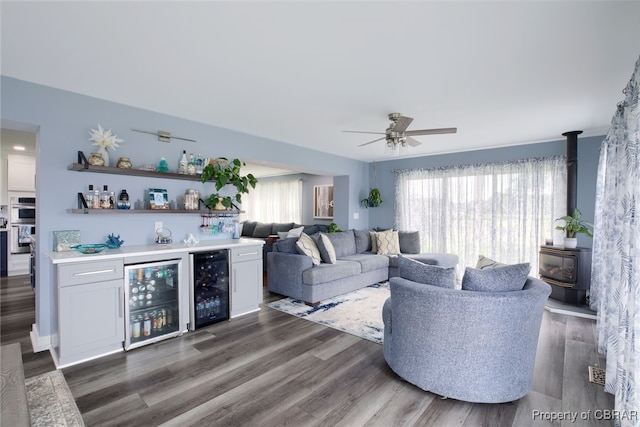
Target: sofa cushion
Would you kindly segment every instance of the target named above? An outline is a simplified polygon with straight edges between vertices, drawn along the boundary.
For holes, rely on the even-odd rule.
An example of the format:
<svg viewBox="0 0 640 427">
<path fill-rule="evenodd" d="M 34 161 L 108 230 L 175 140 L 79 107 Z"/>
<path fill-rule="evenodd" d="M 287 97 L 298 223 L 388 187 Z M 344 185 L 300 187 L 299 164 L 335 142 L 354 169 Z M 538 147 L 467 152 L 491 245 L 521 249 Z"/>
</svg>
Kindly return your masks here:
<svg viewBox="0 0 640 427">
<path fill-rule="evenodd" d="M 257 222 L 253 221 L 244 221 L 243 224 L 242 232 L 242 236 L 248 237 L 252 237 L 254 231 L 257 224 Z"/>
<path fill-rule="evenodd" d="M 329 239 L 333 245 L 337 258 L 341 258 L 350 255 L 354 255 L 356 252 L 356 248 L 355 237 L 352 229 L 346 231 L 331 233 L 327 233 L 326 235 Z"/>
<path fill-rule="evenodd" d="M 321 262 L 321 258 L 320 253 L 316 244 L 314 240 L 309 236 L 303 233 L 297 241 L 296 245 L 298 252 L 304 255 L 311 257 L 313 265 L 318 266 Z"/>
<path fill-rule="evenodd" d="M 287 232 L 287 237 L 300 237 L 301 233 L 302 234 L 304 227 L 305 226 L 298 226 L 300 227 L 295 227 L 291 229 Z"/>
<path fill-rule="evenodd" d="M 272 224 L 270 223 L 265 223 L 257 222 L 251 237 L 262 238 L 267 238 L 271 233 L 272 235 Z"/>
<path fill-rule="evenodd" d="M 523 289 L 530 270 L 530 263 L 523 263 L 494 268 L 478 269 L 467 267 L 462 280 L 462 290 L 490 292 L 519 291 Z"/>
<path fill-rule="evenodd" d="M 376 253 L 377 253 L 377 236 L 376 238 L 377 232 L 375 231 L 369 231 L 370 236 L 371 248 L 371 252 Z"/>
<path fill-rule="evenodd" d="M 478 269 L 482 269 L 493 268 L 504 267 L 508 265 L 506 264 L 500 263 L 496 261 L 489 258 L 485 257 L 482 255 L 480 255 L 477 263 L 475 268 Z"/>
<path fill-rule="evenodd" d="M 298 236 L 293 238 L 280 239 L 273 244 L 273 251 L 277 252 L 292 253 L 298 253 L 296 244 L 298 240 Z"/>
<path fill-rule="evenodd" d="M 327 235 L 323 233 L 319 233 L 319 238 L 317 242 L 318 249 L 319 249 L 322 261 L 326 263 L 332 264 L 336 264 L 336 254 L 335 249 L 333 245 Z"/>
<path fill-rule="evenodd" d="M 358 254 L 347 256 L 340 260 L 355 261 L 361 264 L 362 273 L 366 273 L 370 271 L 381 269 L 388 269 L 389 265 L 389 261 L 390 257 L 383 255 L 378 255 L 370 253 L 363 254 Z"/>
<path fill-rule="evenodd" d="M 400 252 L 406 254 L 418 254 L 421 252 L 420 235 L 419 231 L 398 231 L 399 240 L 399 244 Z"/>
<path fill-rule="evenodd" d="M 415 282 L 427 284 L 440 287 L 453 289 L 455 286 L 455 267 L 451 267 L 447 268 L 423 263 L 419 261 L 405 257 L 401 255 L 398 258 L 399 275 L 403 278 Z"/>
<path fill-rule="evenodd" d="M 355 237 L 356 249 L 356 253 L 360 254 L 366 252 L 371 252 L 371 236 L 369 230 L 355 230 L 354 228 L 353 232 Z"/>
<path fill-rule="evenodd" d="M 287 232 L 293 228 L 294 224 L 295 223 L 291 222 L 289 223 L 273 223 L 272 226 L 271 230 L 271 234 L 276 234 L 279 232 Z"/>
<path fill-rule="evenodd" d="M 387 254 L 391 255 L 400 253 L 399 238 L 398 231 L 390 230 L 379 232 L 376 233 L 377 250 L 376 254 Z"/>
<path fill-rule="evenodd" d="M 334 264 L 321 264 L 316 267 L 303 271 L 302 275 L 303 283 L 310 285 L 314 285 L 336 280 L 352 277 L 361 273 L 361 267 L 359 263 L 352 261 L 339 260 Z"/>
</svg>

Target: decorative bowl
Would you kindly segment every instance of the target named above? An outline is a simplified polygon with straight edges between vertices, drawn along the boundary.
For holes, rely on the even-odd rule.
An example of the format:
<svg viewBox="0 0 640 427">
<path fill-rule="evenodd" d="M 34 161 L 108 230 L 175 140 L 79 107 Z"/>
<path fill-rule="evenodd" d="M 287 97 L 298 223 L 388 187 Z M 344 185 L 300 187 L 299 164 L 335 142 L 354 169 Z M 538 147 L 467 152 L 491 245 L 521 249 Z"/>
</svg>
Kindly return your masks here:
<svg viewBox="0 0 640 427">
<path fill-rule="evenodd" d="M 84 254 L 93 254 L 101 252 L 103 249 L 107 247 L 107 245 L 103 244 L 83 244 L 85 245 L 80 245 L 72 246 L 71 248 L 75 249 L 79 252 L 83 253 Z"/>
</svg>

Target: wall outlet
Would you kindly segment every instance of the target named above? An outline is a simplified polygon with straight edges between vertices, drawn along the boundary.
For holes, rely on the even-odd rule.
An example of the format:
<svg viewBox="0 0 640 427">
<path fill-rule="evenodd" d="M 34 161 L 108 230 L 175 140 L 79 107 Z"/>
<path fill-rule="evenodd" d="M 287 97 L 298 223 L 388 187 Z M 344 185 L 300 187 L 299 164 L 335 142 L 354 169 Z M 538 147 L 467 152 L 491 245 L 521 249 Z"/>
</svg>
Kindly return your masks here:
<svg viewBox="0 0 640 427">
<path fill-rule="evenodd" d="M 161 221 L 156 221 L 155 223 L 154 232 L 157 231 L 162 231 L 163 229 L 163 222 Z"/>
</svg>

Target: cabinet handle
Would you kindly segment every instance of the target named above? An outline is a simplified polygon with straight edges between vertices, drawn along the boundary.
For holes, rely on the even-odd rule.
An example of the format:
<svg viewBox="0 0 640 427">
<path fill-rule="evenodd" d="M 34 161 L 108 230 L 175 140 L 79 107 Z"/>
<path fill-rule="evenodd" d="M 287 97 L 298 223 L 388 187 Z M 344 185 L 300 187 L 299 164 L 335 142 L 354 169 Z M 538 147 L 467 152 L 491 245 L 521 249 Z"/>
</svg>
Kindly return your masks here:
<svg viewBox="0 0 640 427">
<path fill-rule="evenodd" d="M 253 252 L 249 253 L 240 253 L 239 252 L 238 257 L 241 257 L 253 255 L 258 255 L 258 252 Z"/>
<path fill-rule="evenodd" d="M 109 273 L 114 273 L 115 271 L 116 270 L 112 268 L 112 269 L 101 270 L 93 271 L 78 273 L 74 273 L 73 275 L 74 277 L 85 276 L 100 274 Z"/>
<path fill-rule="evenodd" d="M 119 286 L 118 289 L 118 299 L 119 317 L 122 318 L 123 318 L 123 303 L 122 292 L 123 288 Z"/>
</svg>

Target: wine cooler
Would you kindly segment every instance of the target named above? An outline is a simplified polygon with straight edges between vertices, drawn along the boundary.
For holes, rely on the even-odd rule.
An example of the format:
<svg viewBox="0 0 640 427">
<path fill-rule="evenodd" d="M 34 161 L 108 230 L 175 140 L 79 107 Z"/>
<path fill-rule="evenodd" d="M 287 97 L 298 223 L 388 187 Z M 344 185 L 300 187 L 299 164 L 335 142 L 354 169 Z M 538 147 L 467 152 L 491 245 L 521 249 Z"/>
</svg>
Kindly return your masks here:
<svg viewBox="0 0 640 427">
<path fill-rule="evenodd" d="M 203 253 L 194 253 L 190 255 L 191 259 L 190 265 L 192 270 L 190 275 L 192 282 L 190 288 L 191 292 L 190 303 L 190 326 L 191 330 L 229 319 L 229 253 L 227 249 Z"/>
<path fill-rule="evenodd" d="M 178 259 L 167 261 L 139 264 L 125 265 L 125 277 L 127 281 L 125 288 L 125 317 L 128 321 L 128 325 L 125 329 L 125 350 L 131 349 L 155 342 L 181 334 L 180 325 L 180 301 L 179 284 L 182 261 Z"/>
</svg>

